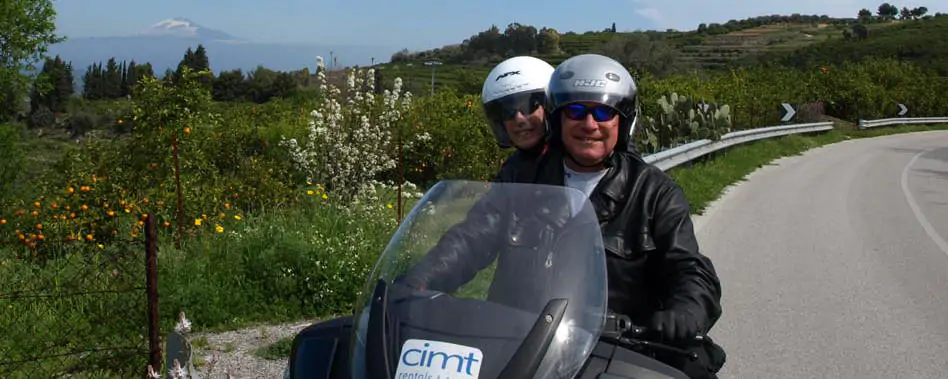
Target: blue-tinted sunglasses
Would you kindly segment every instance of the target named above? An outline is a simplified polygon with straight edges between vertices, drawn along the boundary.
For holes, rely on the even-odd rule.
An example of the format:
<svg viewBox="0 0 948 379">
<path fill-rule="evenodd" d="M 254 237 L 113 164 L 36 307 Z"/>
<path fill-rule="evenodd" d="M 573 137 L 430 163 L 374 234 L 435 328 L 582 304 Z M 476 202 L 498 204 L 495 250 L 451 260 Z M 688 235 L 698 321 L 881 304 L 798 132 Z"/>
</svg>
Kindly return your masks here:
<svg viewBox="0 0 948 379">
<path fill-rule="evenodd" d="M 616 109 L 607 105 L 598 105 L 590 107 L 579 103 L 574 103 L 566 106 L 564 112 L 569 119 L 580 121 L 585 120 L 586 116 L 591 113 L 595 121 L 600 122 L 611 121 L 617 113 Z"/>
</svg>

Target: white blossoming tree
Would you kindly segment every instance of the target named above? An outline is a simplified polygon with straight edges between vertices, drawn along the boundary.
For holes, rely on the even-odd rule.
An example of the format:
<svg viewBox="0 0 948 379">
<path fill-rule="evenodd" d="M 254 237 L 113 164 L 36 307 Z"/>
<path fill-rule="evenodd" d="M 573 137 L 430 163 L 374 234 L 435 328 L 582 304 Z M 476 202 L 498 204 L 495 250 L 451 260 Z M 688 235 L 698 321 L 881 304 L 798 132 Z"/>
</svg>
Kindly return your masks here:
<svg viewBox="0 0 948 379">
<path fill-rule="evenodd" d="M 371 193 L 375 178 L 381 173 L 396 168 L 397 158 L 394 134 L 410 110 L 412 97 L 410 92 L 402 92 L 402 80 L 396 77 L 393 90 L 386 89 L 380 100 L 375 95 L 375 69 L 361 70 L 353 68 L 349 70 L 344 95 L 342 90 L 328 82 L 322 57 L 318 57 L 317 80 L 322 97 L 317 107 L 312 113 L 307 138 L 302 142 L 284 137 L 281 144 L 289 150 L 295 167 L 303 172 L 309 181 L 324 184 L 334 197 L 344 201 L 357 200 Z M 410 138 L 402 148 L 410 148 L 413 141 L 427 139 L 427 134 Z"/>
</svg>

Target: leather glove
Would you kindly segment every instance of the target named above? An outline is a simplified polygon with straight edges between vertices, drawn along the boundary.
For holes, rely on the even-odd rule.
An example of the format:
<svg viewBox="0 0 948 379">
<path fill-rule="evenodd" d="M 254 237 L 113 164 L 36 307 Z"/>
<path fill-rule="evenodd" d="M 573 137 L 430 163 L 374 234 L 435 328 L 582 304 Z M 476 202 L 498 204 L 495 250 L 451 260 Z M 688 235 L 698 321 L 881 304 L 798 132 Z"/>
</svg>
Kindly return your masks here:
<svg viewBox="0 0 948 379">
<path fill-rule="evenodd" d="M 689 311 L 671 310 L 664 310 L 654 314 L 652 318 L 652 328 L 662 336 L 666 340 L 677 341 L 681 341 L 695 338 L 698 333 L 702 331 L 697 317 Z"/>
</svg>

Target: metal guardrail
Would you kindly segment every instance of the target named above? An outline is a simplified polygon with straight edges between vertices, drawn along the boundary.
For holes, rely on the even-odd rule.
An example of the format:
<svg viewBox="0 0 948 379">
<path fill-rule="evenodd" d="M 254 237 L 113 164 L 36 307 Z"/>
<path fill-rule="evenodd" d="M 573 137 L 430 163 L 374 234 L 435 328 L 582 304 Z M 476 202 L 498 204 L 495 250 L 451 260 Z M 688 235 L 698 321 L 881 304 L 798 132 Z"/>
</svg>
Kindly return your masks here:
<svg viewBox="0 0 948 379">
<path fill-rule="evenodd" d="M 820 122 L 766 127 L 728 133 L 724 135 L 717 141 L 713 141 L 705 139 L 693 142 L 643 157 L 645 161 L 665 171 L 700 157 L 728 147 L 753 141 L 788 135 L 833 130 L 833 122 Z"/>
<path fill-rule="evenodd" d="M 885 126 L 903 124 L 935 124 L 948 123 L 948 117 L 919 117 L 915 118 L 894 118 L 870 120 L 860 120 L 858 125 L 859 129 L 864 129 Z"/>
<path fill-rule="evenodd" d="M 664 171 L 671 169 L 700 157 L 728 147 L 753 141 L 794 134 L 800 134 L 833 130 L 833 122 L 820 122 L 818 123 L 794 124 L 759 128 L 728 133 L 716 141 L 705 139 L 692 142 L 643 157 L 646 162 L 654 165 Z M 907 118 L 906 117 L 870 120 L 860 120 L 858 126 L 860 130 L 882 126 L 912 124 L 948 124 L 948 117 L 925 117 Z"/>
</svg>

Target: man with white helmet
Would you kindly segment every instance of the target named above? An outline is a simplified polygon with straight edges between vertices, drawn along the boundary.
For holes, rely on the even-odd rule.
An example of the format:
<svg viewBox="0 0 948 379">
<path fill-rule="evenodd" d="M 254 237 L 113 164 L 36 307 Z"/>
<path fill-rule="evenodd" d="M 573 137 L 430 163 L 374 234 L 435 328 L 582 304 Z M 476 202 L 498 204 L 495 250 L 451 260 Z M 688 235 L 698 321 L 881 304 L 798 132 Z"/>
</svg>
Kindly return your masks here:
<svg viewBox="0 0 948 379">
<path fill-rule="evenodd" d="M 527 56 L 517 56 L 505 60 L 494 67 L 487 76 L 482 88 L 482 104 L 484 112 L 499 146 L 504 149 L 513 147 L 517 149 L 504 163 L 493 181 L 510 182 L 522 172 L 534 172 L 535 163 L 545 150 L 547 133 L 544 106 L 546 102 L 546 88 L 554 68 L 548 63 L 538 58 Z"/>
<path fill-rule="evenodd" d="M 539 163 L 534 183 L 570 186 L 588 194 L 599 216 L 608 262 L 610 310 L 629 316 L 634 324 L 650 326 L 661 334 L 667 342 L 698 354 L 697 362 L 673 355 L 658 357 L 664 362 L 680 369 L 693 378 L 714 378 L 726 359 L 723 349 L 708 338 L 696 345 L 694 336 L 709 331 L 721 315 L 721 286 L 710 258 L 700 253 L 690 217 L 690 207 L 682 189 L 663 171 L 645 161 L 630 149 L 639 109 L 637 84 L 625 67 L 611 58 L 595 54 L 584 54 L 567 59 L 556 68 L 548 86 L 547 118 L 550 130 L 549 149 Z"/>
</svg>

